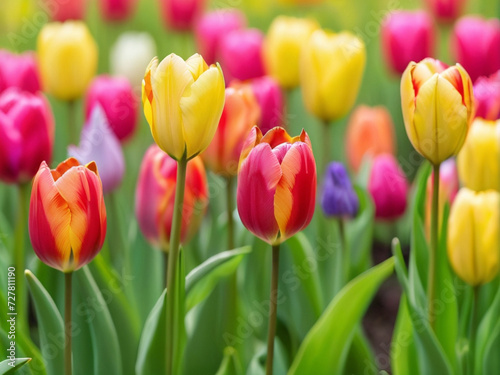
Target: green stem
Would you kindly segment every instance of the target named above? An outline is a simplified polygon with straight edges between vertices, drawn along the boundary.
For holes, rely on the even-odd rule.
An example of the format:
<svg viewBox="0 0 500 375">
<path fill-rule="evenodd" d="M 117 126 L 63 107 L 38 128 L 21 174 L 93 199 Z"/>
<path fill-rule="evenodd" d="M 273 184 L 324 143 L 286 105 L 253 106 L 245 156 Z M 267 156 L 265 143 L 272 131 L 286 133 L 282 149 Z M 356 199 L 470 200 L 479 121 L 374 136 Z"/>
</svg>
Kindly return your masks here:
<svg viewBox="0 0 500 375">
<path fill-rule="evenodd" d="M 330 127 L 328 121 L 323 121 L 322 126 L 322 161 L 321 170 L 320 168 L 319 173 L 322 177 L 330 159 Z"/>
<path fill-rule="evenodd" d="M 477 321 L 478 299 L 479 286 L 473 286 L 473 298 L 472 302 L 470 319 L 469 334 L 469 374 L 474 374 L 475 362 L 475 351 L 476 341 Z"/>
<path fill-rule="evenodd" d="M 111 220 L 107 221 L 110 223 L 109 243 L 109 252 L 111 263 L 120 275 L 124 270 L 125 274 L 129 274 L 130 268 L 127 244 L 124 240 L 124 236 L 122 232 L 121 218 L 124 217 L 120 213 L 117 197 L 115 192 L 113 192 L 108 194 L 108 206 Z"/>
<path fill-rule="evenodd" d="M 439 236 L 439 178 L 440 164 L 438 164 L 433 166 L 433 191 L 432 200 L 431 223 L 431 238 L 429 257 L 429 268 L 427 292 L 428 292 L 428 302 L 429 320 L 431 327 L 434 327 L 434 318 L 435 320 L 434 311 L 435 286 L 436 260 L 437 256 Z"/>
<path fill-rule="evenodd" d="M 237 278 L 237 269 L 230 277 L 227 285 L 227 289 L 224 289 L 223 293 L 226 293 L 226 297 L 228 301 L 227 331 L 232 334 L 236 334 L 238 311 L 238 301 Z M 227 211 L 227 229 L 228 227 L 227 236 L 228 250 L 234 249 L 235 245 L 234 240 L 234 222 L 233 218 L 234 204 L 234 189 L 233 191 L 234 179 L 233 175 L 227 178 L 226 205 Z"/>
<path fill-rule="evenodd" d="M 65 375 L 72 375 L 72 336 L 71 329 L 72 307 L 72 272 L 64 273 L 65 279 L 65 302 L 64 315 L 65 323 L 64 327 L 65 333 L 65 344 L 64 361 Z"/>
<path fill-rule="evenodd" d="M 342 278 L 342 286 L 346 284 L 349 280 L 349 256 L 346 238 L 345 229 L 345 223 L 343 218 L 338 218 L 338 223 L 340 238 L 341 249 L 342 259 L 342 269 L 343 273 Z"/>
<path fill-rule="evenodd" d="M 177 321 L 184 318 L 184 314 L 178 314 L 175 310 L 177 297 L 176 293 L 177 289 L 176 282 L 178 277 L 177 272 L 179 257 L 179 251 L 184 195 L 186 175 L 187 160 L 185 155 L 178 161 L 176 186 L 174 206 L 171 233 L 168 263 L 167 280 L 167 295 L 166 318 L 166 374 L 171 375 L 175 374 L 174 361 L 175 352 L 179 350 L 176 345 L 178 334 L 177 330 L 179 326 Z"/>
<path fill-rule="evenodd" d="M 228 232 L 227 236 L 228 246 L 228 250 L 234 249 L 234 230 L 233 209 L 234 211 L 233 204 L 234 198 L 233 189 L 234 179 L 231 175 L 227 179 L 226 203 L 227 213 L 227 224 Z"/>
<path fill-rule="evenodd" d="M 18 214 L 15 232 L 14 257 L 16 272 L 16 295 L 18 310 L 18 318 L 20 329 L 29 329 L 27 317 L 28 311 L 28 307 L 24 275 L 25 265 L 25 236 L 27 220 L 27 213 L 28 209 L 27 204 L 27 197 L 30 183 L 18 184 Z"/>
<path fill-rule="evenodd" d="M 77 145 L 78 143 L 78 137 L 76 125 L 76 100 L 70 100 L 67 102 L 68 112 L 68 124 L 67 122 L 68 130 L 68 136 L 67 145 L 72 144 Z"/>
<path fill-rule="evenodd" d="M 270 302 L 269 320 L 268 335 L 267 348 L 266 371 L 266 375 L 272 375 L 273 371 L 274 344 L 274 340 L 276 331 L 277 313 L 277 301 L 278 287 L 279 265 L 279 252 L 280 250 L 279 245 L 272 245 L 272 272 L 271 279 Z"/>
</svg>

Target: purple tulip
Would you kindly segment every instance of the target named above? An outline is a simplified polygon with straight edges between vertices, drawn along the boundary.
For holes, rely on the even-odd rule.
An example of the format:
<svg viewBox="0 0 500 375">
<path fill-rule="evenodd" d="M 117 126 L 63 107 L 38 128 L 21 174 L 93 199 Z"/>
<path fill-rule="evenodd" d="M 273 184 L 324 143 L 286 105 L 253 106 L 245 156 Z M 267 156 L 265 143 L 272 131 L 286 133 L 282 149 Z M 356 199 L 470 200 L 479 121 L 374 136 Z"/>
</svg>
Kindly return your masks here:
<svg viewBox="0 0 500 375">
<path fill-rule="evenodd" d="M 327 167 L 324 178 L 324 182 L 321 200 L 321 204 L 324 212 L 327 217 L 338 217 L 342 218 L 346 217 L 351 218 L 357 215 L 359 208 L 359 202 L 358 197 L 353 187 L 346 169 L 342 163 L 338 162 L 332 162 Z"/>
</svg>

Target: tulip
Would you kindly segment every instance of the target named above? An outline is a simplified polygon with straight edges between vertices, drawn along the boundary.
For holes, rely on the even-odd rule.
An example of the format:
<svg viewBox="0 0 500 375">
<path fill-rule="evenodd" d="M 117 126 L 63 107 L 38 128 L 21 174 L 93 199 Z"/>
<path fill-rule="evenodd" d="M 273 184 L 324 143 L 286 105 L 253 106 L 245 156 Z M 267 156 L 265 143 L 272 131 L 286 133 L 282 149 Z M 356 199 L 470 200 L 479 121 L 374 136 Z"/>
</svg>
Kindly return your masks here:
<svg viewBox="0 0 500 375">
<path fill-rule="evenodd" d="M 239 159 L 244 140 L 254 125 L 256 124 L 260 114 L 260 108 L 250 87 L 246 86 L 237 86 L 226 89 L 224 107 L 217 131 L 212 142 L 202 155 L 203 159 L 209 168 L 216 173 L 234 177 L 237 173 Z"/>
<path fill-rule="evenodd" d="M 101 105 L 111 128 L 119 140 L 124 140 L 130 137 L 133 133 L 137 124 L 137 99 L 130 84 L 125 78 L 113 77 L 103 75 L 95 78 L 91 84 L 87 92 L 85 109 L 87 124 L 92 111 L 97 105 Z"/>
<path fill-rule="evenodd" d="M 467 72 L 459 64 L 449 67 L 437 60 L 428 58 L 418 63 L 410 62 L 401 79 L 401 99 L 403 116 L 407 134 L 414 148 L 433 164 L 437 165 L 459 152 L 464 142 L 474 114 L 474 106 L 472 84 Z"/>
<path fill-rule="evenodd" d="M 147 68 L 143 83 L 142 97 L 145 116 L 150 126 L 154 140 L 166 153 L 176 160 L 191 159 L 206 149 L 210 143 L 216 131 L 224 105 L 224 94 L 225 90 L 223 74 L 219 66 L 208 66 L 200 55 L 195 54 L 186 61 L 174 54 L 170 54 L 160 64 L 157 58 L 153 59 Z"/>
<path fill-rule="evenodd" d="M 54 121 L 48 101 L 40 93 L 32 94 L 28 92 L 23 92 L 16 88 L 11 88 L 0 94 L 0 180 L 7 183 L 24 183 L 30 181 L 37 172 L 40 164 L 43 160 L 51 161 L 54 138 Z"/>
<path fill-rule="evenodd" d="M 390 12 L 384 21 L 382 28 L 382 44 L 384 51 L 385 60 L 395 74 L 401 75 L 411 61 L 419 61 L 434 54 L 434 41 L 436 37 L 433 27 L 432 21 L 426 12 L 420 11 L 413 12 L 407 11 Z"/>
<path fill-rule="evenodd" d="M 348 32 L 334 33 L 321 30 L 317 30 L 311 36 L 302 50 L 300 65 L 300 76 L 303 98 L 307 110 L 322 121 L 327 122 L 341 118 L 350 110 L 356 99 L 360 86 L 366 59 L 365 46 L 359 38 Z"/>
<path fill-rule="evenodd" d="M 140 87 L 144 76 L 145 67 L 147 67 L 152 58 L 156 55 L 156 47 L 155 42 L 151 35 L 145 32 L 126 32 L 121 34 L 111 49 L 110 56 L 110 65 L 111 71 L 114 76 L 121 76 L 126 78 L 134 88 Z"/>
<path fill-rule="evenodd" d="M 329 217 L 350 218 L 354 217 L 357 215 L 359 208 L 359 201 L 356 193 L 349 178 L 347 171 L 342 163 L 338 162 L 333 162 L 329 164 L 325 173 L 323 190 L 322 194 L 321 203 L 325 215 Z"/>
<path fill-rule="evenodd" d="M 477 191 L 493 189 L 500 191 L 500 166 L 499 162 L 500 158 L 500 120 L 494 121 L 489 121 L 477 118 L 473 123 L 466 141 L 458 157 L 458 166 L 460 179 L 463 185 L 468 188 Z"/>
<path fill-rule="evenodd" d="M 222 37 L 219 48 L 221 64 L 223 68 L 226 81 L 230 83 L 233 79 L 243 80 L 247 80 L 263 76 L 265 73 L 262 54 L 263 34 L 260 30 L 254 29 L 247 29 L 245 30 L 235 30 Z"/>
<path fill-rule="evenodd" d="M 40 90 L 40 85 L 38 72 L 34 53 L 29 52 L 17 55 L 5 50 L 0 50 L 0 92 L 1 92 L 10 87 L 16 87 L 24 91 L 27 91 L 34 94 Z"/>
<path fill-rule="evenodd" d="M 198 50 L 205 59 L 208 64 L 214 64 L 218 58 L 220 42 L 223 36 L 235 30 L 239 30 L 246 27 L 246 17 L 241 11 L 234 9 L 222 9 L 206 13 L 200 17 L 195 26 L 195 36 Z"/>
<path fill-rule="evenodd" d="M 190 30 L 195 22 L 202 12 L 205 5 L 205 0 L 160 0 L 160 4 L 163 18 L 165 22 L 166 26 L 174 30 L 183 31 Z"/>
<path fill-rule="evenodd" d="M 70 20 L 84 20 L 87 8 L 87 0 L 67 0 L 61 1 L 47 0 L 43 0 L 42 4 L 49 12 L 53 21 L 63 22 Z"/>
<path fill-rule="evenodd" d="M 267 69 L 270 75 L 277 80 L 282 87 L 287 89 L 291 89 L 299 85 L 299 59 L 302 48 L 307 42 L 312 33 L 320 27 L 315 20 L 309 19 L 304 19 L 282 16 L 275 18 L 270 27 L 264 43 L 264 56 Z"/>
<path fill-rule="evenodd" d="M 464 7 L 466 0 L 426 0 L 427 6 L 430 11 L 436 19 L 445 22 L 451 22 L 460 16 Z"/>
<path fill-rule="evenodd" d="M 124 158 L 120 143 L 118 139 L 111 129 L 108 123 L 105 112 L 98 104 L 93 109 L 88 120 L 81 133 L 80 146 L 69 146 L 68 151 L 69 155 L 76 158 L 81 163 L 88 163 L 94 160 L 100 172 L 103 190 L 105 194 L 115 190 L 121 183 L 124 173 L 125 167 Z"/>
<path fill-rule="evenodd" d="M 500 230 L 499 217 L 500 194 L 496 191 L 475 192 L 463 187 L 458 194 L 451 209 L 448 224 L 448 256 L 453 269 L 460 278 L 472 286 L 476 286 L 487 283 L 497 276 L 499 268 L 499 241 L 498 234 Z"/>
<path fill-rule="evenodd" d="M 39 65 L 44 90 L 58 98 L 64 100 L 71 101 L 81 97 L 86 90 L 97 69 L 97 46 L 85 24 L 78 21 L 70 21 L 63 23 L 50 23 L 45 25 L 38 35 L 37 46 Z"/>
<path fill-rule="evenodd" d="M 381 106 L 371 107 L 360 105 L 355 110 L 351 116 L 347 126 L 346 135 L 346 151 L 349 164 L 354 171 L 358 171 L 366 155 L 374 156 L 385 153 L 391 154 L 395 154 L 396 145 L 394 131 L 394 126 L 389 112 L 385 107 Z"/>
<path fill-rule="evenodd" d="M 472 16 L 468 16 L 460 19 L 455 25 L 452 38 L 452 51 L 456 60 L 462 65 L 469 74 L 474 83 L 478 77 L 491 75 L 500 69 L 500 50 L 498 47 L 500 44 L 500 21 L 496 19 L 487 20 L 480 17 Z"/>
<path fill-rule="evenodd" d="M 104 20 L 109 21 L 124 21 L 131 17 L 135 7 L 137 0 L 99 0 L 100 9 L 101 13 Z"/>
<path fill-rule="evenodd" d="M 26 47 L 27 37 L 27 32 L 34 33 L 29 35 L 32 36 L 36 33 L 36 29 L 32 28 L 32 23 L 27 23 L 27 20 L 31 20 L 38 16 L 39 12 L 39 7 L 36 1 L 6 0 L 1 0 L 0 22 L 2 35 L 8 37 L 3 41 L 7 41 L 15 48 Z M 43 21 L 37 21 L 39 22 L 43 22 L 47 19 L 44 13 L 43 16 Z M 30 28 L 26 27 L 29 24 Z"/>
<path fill-rule="evenodd" d="M 368 185 L 368 189 L 375 203 L 375 216 L 380 219 L 393 220 L 404 214 L 407 205 L 408 183 L 404 173 L 393 156 L 389 154 L 382 154 L 374 158 L 372 166 Z"/>
<path fill-rule="evenodd" d="M 489 77 L 479 77 L 476 81 L 473 87 L 474 94 L 476 105 L 476 112 L 475 116 L 489 120 L 495 120 L 500 119 L 500 70 Z"/>
<path fill-rule="evenodd" d="M 141 231 L 152 244 L 160 246 L 164 250 L 168 252 L 174 208 L 174 196 L 176 184 L 177 162 L 164 153 L 158 146 L 154 145 L 149 147 L 143 159 L 140 170 L 137 184 L 135 210 Z M 182 211 L 183 213 L 181 229 L 181 243 L 186 243 L 197 231 L 208 204 L 208 194 L 206 173 L 201 159 L 197 157 L 187 163 L 185 195 Z"/>
<path fill-rule="evenodd" d="M 283 128 L 273 128 L 263 136 L 259 128 L 254 127 L 246 139 L 242 150 L 238 175 L 237 204 L 240 217 L 246 228 L 256 236 L 273 245 L 279 244 L 307 226 L 310 222 L 314 213 L 316 190 L 316 167 L 309 137 L 304 130 L 299 136 L 291 138 Z"/>
<path fill-rule="evenodd" d="M 106 212 L 100 179 L 97 170 L 96 164 L 92 162 L 84 166 L 79 164 L 77 160 L 72 157 L 63 162 L 55 169 L 51 170 L 46 163 L 42 162 L 33 182 L 30 205 L 29 222 L 29 232 L 34 251 L 41 261 L 48 265 L 65 273 L 74 271 L 89 263 L 99 252 L 103 244 L 106 232 Z"/>
<path fill-rule="evenodd" d="M 261 110 L 260 118 L 257 123 L 257 124 L 264 135 L 266 133 L 271 129 L 278 126 L 284 126 L 286 118 L 283 94 L 277 82 L 272 78 L 268 76 L 264 76 L 252 80 L 248 83 L 252 89 Z"/>
</svg>

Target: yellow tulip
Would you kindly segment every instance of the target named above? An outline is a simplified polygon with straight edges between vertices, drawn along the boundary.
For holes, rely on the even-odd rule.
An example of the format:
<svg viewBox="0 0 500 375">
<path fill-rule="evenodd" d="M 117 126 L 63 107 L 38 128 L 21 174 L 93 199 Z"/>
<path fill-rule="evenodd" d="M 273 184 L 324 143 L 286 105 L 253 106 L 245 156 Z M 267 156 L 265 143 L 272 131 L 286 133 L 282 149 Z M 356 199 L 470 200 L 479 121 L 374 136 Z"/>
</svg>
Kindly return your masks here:
<svg viewBox="0 0 500 375">
<path fill-rule="evenodd" d="M 489 282 L 497 275 L 499 268 L 499 233 L 500 227 L 499 222 L 500 194 L 495 191 L 475 192 L 466 188 L 462 188 L 456 198 L 451 209 L 448 226 L 448 256 L 453 269 L 458 276 L 469 284 L 475 286 Z"/>
<path fill-rule="evenodd" d="M 97 67 L 98 51 L 97 46 L 86 25 L 80 21 L 69 21 L 62 23 L 50 23 L 45 25 L 38 35 L 37 46 L 39 65 L 44 90 L 62 100 L 75 100 L 83 95 L 96 72 Z"/>
<path fill-rule="evenodd" d="M 326 122 L 341 118 L 350 110 L 356 99 L 360 86 L 366 59 L 366 53 L 364 43 L 356 36 L 348 32 L 334 33 L 322 30 L 317 30 L 311 36 L 302 49 L 300 63 L 300 80 L 304 102 L 307 110 L 320 119 Z"/>
<path fill-rule="evenodd" d="M 492 189 L 500 191 L 500 148 L 499 144 L 500 138 L 500 120 L 494 121 L 484 120 L 480 118 L 475 118 L 463 147 L 458 156 L 458 165 L 460 178 L 464 186 L 470 189 L 477 191 Z"/>
<path fill-rule="evenodd" d="M 272 23 L 267 34 L 264 44 L 264 56 L 267 69 L 270 75 L 277 80 L 280 85 L 284 88 L 290 89 L 299 85 L 299 64 L 300 52 L 313 32 L 319 28 L 318 24 L 315 20 L 309 19 L 305 19 L 283 16 L 278 16 Z"/>
<path fill-rule="evenodd" d="M 180 161 L 183 157 L 191 159 L 206 149 L 210 143 L 217 129 L 224 105 L 225 95 L 225 87 L 223 75 L 220 66 L 208 66 L 200 54 L 195 54 L 185 61 L 175 54 L 171 54 L 160 62 L 156 57 L 152 60 L 146 70 L 142 86 L 142 98 L 145 116 L 150 126 L 153 137 L 158 146 L 173 158 Z"/>
<path fill-rule="evenodd" d="M 449 67 L 437 60 L 427 58 L 418 63 L 411 62 L 403 74 L 401 81 L 401 99 L 403 116 L 407 134 L 414 148 L 423 156 L 436 166 L 450 157 L 456 155 L 462 147 L 474 114 L 474 103 L 471 79 L 465 70 L 459 64 Z"/>
</svg>

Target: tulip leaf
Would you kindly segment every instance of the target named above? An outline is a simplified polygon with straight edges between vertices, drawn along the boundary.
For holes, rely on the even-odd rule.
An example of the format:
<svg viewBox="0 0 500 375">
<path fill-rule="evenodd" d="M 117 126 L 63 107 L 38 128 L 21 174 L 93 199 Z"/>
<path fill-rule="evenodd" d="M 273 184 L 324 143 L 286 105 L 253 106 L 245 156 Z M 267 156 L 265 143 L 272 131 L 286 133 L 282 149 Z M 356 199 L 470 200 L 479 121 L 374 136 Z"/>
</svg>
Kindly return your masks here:
<svg viewBox="0 0 500 375">
<path fill-rule="evenodd" d="M 369 375 L 367 374 L 375 375 L 379 373 L 376 361 L 369 342 L 361 328 L 359 328 L 354 335 L 346 360 L 344 373 L 349 374 L 358 374 Z"/>
<path fill-rule="evenodd" d="M 238 353 L 234 348 L 230 347 L 226 347 L 224 350 L 224 356 L 220 367 L 215 375 L 244 375 L 244 372 L 242 366 L 238 357 Z"/>
<path fill-rule="evenodd" d="M 416 357 L 414 341 L 413 340 L 413 333 L 412 322 L 408 311 L 406 295 L 403 293 L 400 300 L 399 309 L 394 330 L 393 338 L 391 344 L 391 366 L 394 375 L 420 375 L 418 362 Z"/>
<path fill-rule="evenodd" d="M 498 341 L 500 333 L 500 327 L 498 321 L 498 317 L 500 314 L 500 289 L 498 289 L 494 300 L 478 326 L 476 339 L 475 364 L 475 369 L 474 373 L 478 375 L 489 373 L 493 373 L 487 369 L 490 369 L 496 367 L 498 373 L 498 351 L 500 347 L 500 342 Z M 491 349 L 496 348 L 496 351 Z"/>
<path fill-rule="evenodd" d="M 312 328 L 302 343 L 287 375 L 296 375 L 309 373 L 313 368 L 315 375 L 341 374 L 343 369 L 346 356 L 354 335 L 362 317 L 370 302 L 382 282 L 393 273 L 395 259 L 391 258 L 360 275 L 347 284 L 334 298 L 317 322 Z"/>
<path fill-rule="evenodd" d="M 494 375 L 498 374 L 498 370 L 500 367 L 500 356 L 498 355 L 500 351 L 500 321 L 497 321 L 491 332 L 487 342 L 485 346 L 483 364 L 483 371 L 478 373 L 485 375 Z M 476 357 L 476 361 L 479 362 L 482 357 Z"/>
<path fill-rule="evenodd" d="M 265 366 L 267 355 L 267 351 L 265 346 L 261 345 L 254 356 L 251 360 L 247 369 L 246 375 L 265 375 Z M 281 342 L 276 338 L 274 344 L 274 349 L 273 374 L 285 374 L 287 366 L 285 359 L 285 351 L 283 346 Z"/>
<path fill-rule="evenodd" d="M 94 375 L 123 374 L 122 367 L 121 353 L 116 330 L 108 308 L 108 304 L 104 298 L 87 266 L 85 266 L 79 271 L 75 273 L 81 288 L 78 292 L 81 293 L 86 301 L 86 304 L 81 311 L 86 313 L 89 319 L 89 323 L 94 357 Z"/>
<path fill-rule="evenodd" d="M 23 366 L 31 361 L 31 358 L 17 358 L 13 361 L 12 361 L 8 359 L 1 362 L 0 363 L 0 375 L 4 375 L 13 374 Z"/>
<path fill-rule="evenodd" d="M 64 322 L 54 302 L 51 297 L 33 273 L 26 269 L 25 274 L 29 289 L 33 298 L 38 323 L 40 338 L 40 345 L 43 358 L 48 374 L 64 374 L 64 347 L 65 343 Z"/>
</svg>

